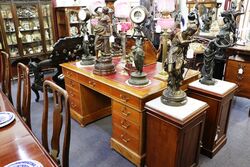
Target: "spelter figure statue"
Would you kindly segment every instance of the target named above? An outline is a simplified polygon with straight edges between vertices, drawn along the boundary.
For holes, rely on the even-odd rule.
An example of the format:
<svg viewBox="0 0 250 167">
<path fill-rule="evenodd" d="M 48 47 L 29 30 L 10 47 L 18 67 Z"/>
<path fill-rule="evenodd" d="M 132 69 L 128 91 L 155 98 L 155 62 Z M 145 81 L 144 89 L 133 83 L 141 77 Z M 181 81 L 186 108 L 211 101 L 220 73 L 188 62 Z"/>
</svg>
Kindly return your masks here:
<svg viewBox="0 0 250 167">
<path fill-rule="evenodd" d="M 144 58 L 144 52 L 142 48 L 143 42 L 142 43 L 143 39 L 144 38 L 138 38 L 136 41 L 136 45 L 133 51 L 134 61 L 137 72 L 138 73 L 142 74 L 143 70 Z"/>
<path fill-rule="evenodd" d="M 111 34 L 111 19 L 109 15 L 109 8 L 105 7 L 102 8 L 102 12 L 100 12 L 97 10 L 101 7 L 99 7 L 95 9 L 95 11 L 98 15 L 100 17 L 98 21 L 98 26 L 97 24 L 94 28 L 94 31 L 96 36 L 95 41 L 95 48 L 97 59 L 98 57 L 99 51 L 101 51 L 103 55 L 104 54 L 108 54 L 110 53 L 109 38 Z"/>
<path fill-rule="evenodd" d="M 90 65 L 94 64 L 94 53 L 92 48 L 93 42 L 93 36 L 88 33 L 87 24 L 87 22 L 84 22 L 82 26 L 82 29 L 81 30 L 84 37 L 83 40 L 82 48 L 81 49 L 83 50 L 82 61 L 79 63 L 82 65 Z"/>
<path fill-rule="evenodd" d="M 202 77 L 199 81 L 203 84 L 210 85 L 214 85 L 215 81 L 213 80 L 214 60 L 215 58 L 220 59 L 225 59 L 225 57 L 224 53 L 226 48 L 234 45 L 237 41 L 236 31 L 237 29 L 237 24 L 236 20 L 239 15 L 244 14 L 240 11 L 235 11 L 235 7 L 233 7 L 233 8 L 227 11 L 222 12 L 221 16 L 223 17 L 224 25 L 220 30 L 219 34 L 218 34 L 214 40 L 210 41 L 204 53 L 204 64 L 201 71 L 202 73 Z M 231 39 L 231 35 L 232 33 L 232 38 L 234 39 Z"/>
<path fill-rule="evenodd" d="M 204 64 L 201 71 L 202 75 L 202 77 L 200 80 L 201 83 L 204 84 L 209 85 L 213 85 L 215 84 L 215 80 L 213 80 L 213 79 L 214 59 L 216 55 L 220 55 L 224 53 L 221 52 L 225 50 L 224 49 L 232 45 L 231 44 L 230 42 L 227 43 L 225 39 L 226 39 L 226 35 L 225 35 L 219 34 L 221 35 L 217 35 L 217 37 L 213 40 L 209 42 L 208 46 L 205 50 L 204 55 Z"/>
<path fill-rule="evenodd" d="M 181 31 L 177 32 L 172 41 L 172 44 L 170 48 L 169 54 L 165 63 L 165 71 L 167 71 L 169 75 L 168 82 L 168 88 L 164 91 L 162 96 L 161 99 L 163 103 L 169 105 L 173 106 L 177 106 L 184 105 L 186 102 L 186 93 L 180 89 L 181 84 L 182 84 L 184 69 L 185 62 L 184 57 L 186 54 L 188 45 L 195 40 L 191 39 L 191 37 L 196 33 L 198 29 L 198 25 L 191 22 L 186 30 L 182 32 Z"/>
<path fill-rule="evenodd" d="M 206 9 L 206 11 L 201 17 L 201 19 L 203 23 L 203 28 L 202 26 L 201 31 L 205 32 L 209 32 L 210 30 L 210 29 L 212 22 L 212 17 L 215 12 L 211 9 Z"/>
</svg>

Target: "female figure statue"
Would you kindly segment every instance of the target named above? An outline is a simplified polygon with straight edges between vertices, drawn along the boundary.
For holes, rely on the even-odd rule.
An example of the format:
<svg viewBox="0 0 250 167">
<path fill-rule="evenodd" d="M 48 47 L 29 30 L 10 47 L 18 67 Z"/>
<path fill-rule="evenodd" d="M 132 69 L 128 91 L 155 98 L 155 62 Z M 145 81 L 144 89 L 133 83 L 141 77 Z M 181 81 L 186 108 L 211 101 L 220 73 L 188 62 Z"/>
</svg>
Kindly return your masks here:
<svg viewBox="0 0 250 167">
<path fill-rule="evenodd" d="M 94 28 L 95 36 L 96 34 L 95 41 L 95 49 L 97 58 L 98 58 L 98 54 L 99 50 L 105 54 L 109 54 L 110 53 L 109 38 L 111 34 L 111 19 L 109 15 L 108 16 L 109 10 L 109 8 L 105 7 L 102 8 L 102 12 L 100 12 L 97 10 L 101 7 L 97 7 L 95 10 L 95 11 L 98 15 L 100 17 L 98 21 L 98 23 Z"/>
</svg>

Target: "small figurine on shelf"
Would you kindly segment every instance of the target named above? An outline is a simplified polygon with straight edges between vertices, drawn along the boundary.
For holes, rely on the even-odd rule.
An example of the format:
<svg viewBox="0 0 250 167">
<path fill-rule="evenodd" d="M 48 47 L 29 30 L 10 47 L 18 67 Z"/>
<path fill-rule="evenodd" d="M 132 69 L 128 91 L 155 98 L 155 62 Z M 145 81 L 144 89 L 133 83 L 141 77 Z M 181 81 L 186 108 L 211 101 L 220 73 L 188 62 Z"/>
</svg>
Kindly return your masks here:
<svg viewBox="0 0 250 167">
<path fill-rule="evenodd" d="M 82 58 L 80 64 L 83 65 L 93 65 L 95 60 L 93 54 L 94 54 L 90 47 L 92 44 L 90 40 L 94 38 L 90 38 L 90 34 L 88 33 L 87 22 L 91 17 L 90 11 L 86 8 L 83 8 L 79 11 L 78 16 L 79 18 L 82 22 L 82 27 L 81 29 L 83 37 L 83 42 L 82 46 L 83 52 Z"/>
<path fill-rule="evenodd" d="M 149 82 L 149 80 L 147 78 L 147 74 L 143 72 L 144 56 L 144 52 L 142 48 L 143 46 L 143 41 L 144 41 L 142 29 L 146 19 L 147 19 L 148 13 L 146 8 L 142 6 L 137 6 L 132 9 L 130 13 L 130 17 L 131 21 L 135 24 L 133 36 L 134 37 L 136 38 L 136 44 L 134 48 L 133 46 L 132 52 L 134 57 L 134 61 L 136 69 L 136 71 L 131 73 L 128 82 L 129 84 L 139 86 L 147 85 Z"/>
<path fill-rule="evenodd" d="M 164 68 L 165 68 L 166 73 L 167 71 L 169 76 L 168 79 L 168 87 L 165 91 L 164 89 L 161 99 L 162 103 L 172 106 L 179 106 L 184 105 L 187 101 L 186 94 L 183 90 L 179 89 L 182 84 L 184 69 L 185 62 L 184 57 L 186 54 L 188 45 L 196 40 L 191 37 L 197 32 L 198 28 L 198 24 L 195 20 L 197 19 L 196 14 L 195 16 L 192 12 L 189 16 L 189 20 L 190 22 L 186 30 L 182 32 L 180 31 L 177 32 L 172 40 L 170 50 L 166 59 Z"/>
</svg>

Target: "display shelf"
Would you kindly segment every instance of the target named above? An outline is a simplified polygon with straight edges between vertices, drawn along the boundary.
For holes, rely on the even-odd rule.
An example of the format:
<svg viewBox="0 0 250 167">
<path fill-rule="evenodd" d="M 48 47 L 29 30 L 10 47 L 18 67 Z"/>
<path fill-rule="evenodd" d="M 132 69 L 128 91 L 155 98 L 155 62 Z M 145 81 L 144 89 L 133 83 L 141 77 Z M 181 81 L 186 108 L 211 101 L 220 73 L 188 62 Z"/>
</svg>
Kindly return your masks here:
<svg viewBox="0 0 250 167">
<path fill-rule="evenodd" d="M 28 30 L 20 30 L 20 32 L 29 32 L 36 31 L 40 31 L 42 29 L 30 29 Z"/>
<path fill-rule="evenodd" d="M 27 45 L 28 44 L 41 43 L 43 42 L 41 41 L 33 41 L 29 42 L 24 42 L 23 44 Z"/>
<path fill-rule="evenodd" d="M 0 26 L 2 34 L 1 42 L 5 51 L 9 53 L 13 59 L 20 59 L 27 58 L 35 53 L 35 56 L 39 57 L 40 54 L 41 58 L 47 56 L 51 49 L 51 47 L 47 48 L 48 47 L 47 43 L 48 37 L 51 42 L 50 46 L 54 44 L 54 30 L 52 13 L 51 0 L 39 1 L 41 0 L 24 1 L 21 3 L 17 1 L 8 0 L 4 2 L 0 1 L 0 16 L 1 14 Z M 31 54 L 28 53 L 31 52 Z"/>
<path fill-rule="evenodd" d="M 39 19 L 39 17 L 18 17 L 18 19 Z"/>
<path fill-rule="evenodd" d="M 81 33 L 80 29 L 80 25 L 82 24 L 79 20 L 78 15 L 79 9 L 80 11 L 81 6 L 77 6 L 79 7 L 57 7 L 56 10 L 57 26 L 58 32 L 58 36 L 59 38 L 63 37 L 79 35 Z M 72 33 L 72 28 L 73 26 L 75 30 Z"/>
</svg>

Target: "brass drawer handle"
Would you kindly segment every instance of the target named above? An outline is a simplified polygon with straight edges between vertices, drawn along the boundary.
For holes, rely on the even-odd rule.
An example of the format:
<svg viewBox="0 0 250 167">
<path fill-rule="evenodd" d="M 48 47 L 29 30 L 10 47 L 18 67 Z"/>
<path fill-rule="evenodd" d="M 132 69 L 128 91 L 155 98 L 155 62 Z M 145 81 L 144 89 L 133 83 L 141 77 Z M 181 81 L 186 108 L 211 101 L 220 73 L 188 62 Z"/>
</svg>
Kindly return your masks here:
<svg viewBox="0 0 250 167">
<path fill-rule="evenodd" d="M 93 81 L 91 81 L 87 82 L 91 85 L 89 86 L 95 87 L 96 83 Z"/>
<path fill-rule="evenodd" d="M 130 112 L 126 112 L 126 107 L 124 107 L 122 111 L 122 114 L 127 117 L 130 115 Z"/>
<path fill-rule="evenodd" d="M 71 103 L 71 107 L 74 108 L 76 107 L 76 103 L 75 105 L 72 101 Z"/>
<path fill-rule="evenodd" d="M 74 85 L 73 81 L 70 81 L 70 86 L 73 87 L 74 87 Z"/>
<path fill-rule="evenodd" d="M 131 126 L 130 125 L 126 120 L 122 120 L 121 122 L 121 126 L 125 129 L 127 129 Z"/>
<path fill-rule="evenodd" d="M 125 95 L 120 94 L 121 101 L 122 99 L 125 103 L 126 102 L 130 99 Z"/>
<path fill-rule="evenodd" d="M 121 139 L 126 143 L 127 143 L 131 140 L 128 138 L 129 139 L 125 139 L 123 134 L 121 134 Z"/>
<path fill-rule="evenodd" d="M 74 93 L 71 91 L 69 91 L 69 95 L 72 97 L 74 97 Z"/>
<path fill-rule="evenodd" d="M 67 71 L 66 75 L 67 73 L 67 76 L 71 77 L 72 76 L 72 72 Z"/>
</svg>

